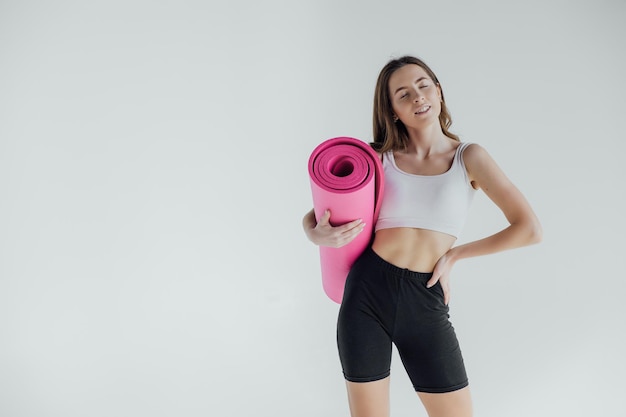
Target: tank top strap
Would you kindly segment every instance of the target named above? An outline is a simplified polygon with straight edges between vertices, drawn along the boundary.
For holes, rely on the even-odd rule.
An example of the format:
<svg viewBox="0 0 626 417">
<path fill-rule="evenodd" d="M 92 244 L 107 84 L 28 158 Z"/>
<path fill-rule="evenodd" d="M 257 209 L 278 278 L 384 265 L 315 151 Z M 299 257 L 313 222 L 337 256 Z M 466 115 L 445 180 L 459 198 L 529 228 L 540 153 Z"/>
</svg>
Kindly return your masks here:
<svg viewBox="0 0 626 417">
<path fill-rule="evenodd" d="M 456 153 L 455 157 L 458 158 L 460 158 L 462 162 L 462 155 L 462 154 L 467 147 L 473 143 L 471 142 L 462 142 L 459 146 Z"/>
<path fill-rule="evenodd" d="M 393 158 L 393 150 L 390 150 L 382 154 L 382 163 L 383 167 L 389 165 L 391 162 L 391 158 Z"/>
<path fill-rule="evenodd" d="M 468 146 L 472 144 L 472 142 L 464 142 L 459 145 L 455 157 L 456 161 L 455 161 L 462 170 L 467 184 L 471 186 L 467 172 L 467 171 L 463 158 L 463 153 Z"/>
</svg>

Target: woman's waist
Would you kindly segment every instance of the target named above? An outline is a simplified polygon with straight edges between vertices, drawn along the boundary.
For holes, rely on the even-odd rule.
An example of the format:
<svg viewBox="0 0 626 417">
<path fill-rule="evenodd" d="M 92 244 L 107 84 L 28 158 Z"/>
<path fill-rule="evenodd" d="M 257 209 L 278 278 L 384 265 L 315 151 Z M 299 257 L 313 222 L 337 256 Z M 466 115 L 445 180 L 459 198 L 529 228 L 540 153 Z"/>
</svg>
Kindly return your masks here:
<svg viewBox="0 0 626 417">
<path fill-rule="evenodd" d="M 407 228 L 390 228 L 377 231 L 372 246 L 373 251 L 386 261 L 396 266 L 419 272 L 432 272 L 436 263 L 452 246 L 457 238 L 440 232 L 423 229 Z"/>
</svg>

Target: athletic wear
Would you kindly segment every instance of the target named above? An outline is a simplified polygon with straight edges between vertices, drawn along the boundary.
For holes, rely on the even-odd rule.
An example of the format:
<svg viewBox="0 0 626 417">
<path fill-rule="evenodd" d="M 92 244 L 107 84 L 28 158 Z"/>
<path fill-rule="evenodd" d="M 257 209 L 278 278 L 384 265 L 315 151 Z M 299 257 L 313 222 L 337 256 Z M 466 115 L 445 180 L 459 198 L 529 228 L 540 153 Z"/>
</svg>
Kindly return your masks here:
<svg viewBox="0 0 626 417">
<path fill-rule="evenodd" d="M 449 318 L 449 308 L 444 303 L 443 290 L 439 283 L 429 289 L 425 285 L 433 273 L 414 272 L 392 265 L 378 255 L 369 247 L 356 261 L 348 275 L 338 318 L 337 337 L 340 358 L 345 379 L 354 382 L 369 382 L 389 377 L 393 342 L 396 346 L 402 361 L 416 391 L 434 393 L 451 392 L 469 385 L 459 344 Z"/>
<path fill-rule="evenodd" d="M 461 143 L 457 148 L 452 164 L 449 170 L 442 174 L 425 176 L 406 173 L 397 167 L 392 150 L 383 154 L 383 164 L 385 183 L 384 193 L 380 213 L 374 230 L 400 227 L 406 227 L 427 229 L 445 233 L 458 238 L 463 227 L 475 192 L 469 181 L 462 156 L 463 151 L 470 143 Z"/>
</svg>

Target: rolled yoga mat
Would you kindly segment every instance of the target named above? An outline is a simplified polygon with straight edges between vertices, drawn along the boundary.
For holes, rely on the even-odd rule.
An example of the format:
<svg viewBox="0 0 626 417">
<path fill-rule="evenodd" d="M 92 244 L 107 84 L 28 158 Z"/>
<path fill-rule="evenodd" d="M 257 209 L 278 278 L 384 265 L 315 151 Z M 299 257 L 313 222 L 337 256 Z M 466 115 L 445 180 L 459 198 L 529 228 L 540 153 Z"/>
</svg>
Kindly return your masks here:
<svg viewBox="0 0 626 417">
<path fill-rule="evenodd" d="M 383 169 L 378 155 L 366 142 L 350 137 L 336 137 L 325 141 L 316 147 L 310 156 L 308 166 L 316 219 L 319 220 L 328 208 L 331 212 L 330 222 L 334 227 L 360 218 L 366 223 L 365 228 L 351 243 L 339 248 L 320 246 L 320 257 L 323 289 L 329 298 L 340 304 L 342 300 L 345 281 L 352 264 L 370 243 L 377 218 L 383 193 Z"/>
</svg>

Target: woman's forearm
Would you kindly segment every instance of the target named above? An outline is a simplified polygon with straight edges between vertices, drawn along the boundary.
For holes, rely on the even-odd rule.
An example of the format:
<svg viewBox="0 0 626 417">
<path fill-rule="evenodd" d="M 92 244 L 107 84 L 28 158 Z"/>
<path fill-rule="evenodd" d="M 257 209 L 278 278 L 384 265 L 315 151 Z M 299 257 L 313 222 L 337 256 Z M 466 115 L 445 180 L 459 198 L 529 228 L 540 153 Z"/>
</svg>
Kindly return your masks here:
<svg viewBox="0 0 626 417">
<path fill-rule="evenodd" d="M 534 244 L 540 242 L 542 238 L 542 228 L 538 221 L 530 221 L 515 223 L 499 232 L 485 238 L 460 245 L 451 249 L 448 255 L 455 261 L 461 259 L 485 255 Z"/>
<path fill-rule="evenodd" d="M 314 209 L 311 209 L 310 211 L 305 214 L 302 220 L 302 226 L 309 240 L 311 240 L 310 232 L 315 228 L 317 223 L 315 217 Z"/>
</svg>

